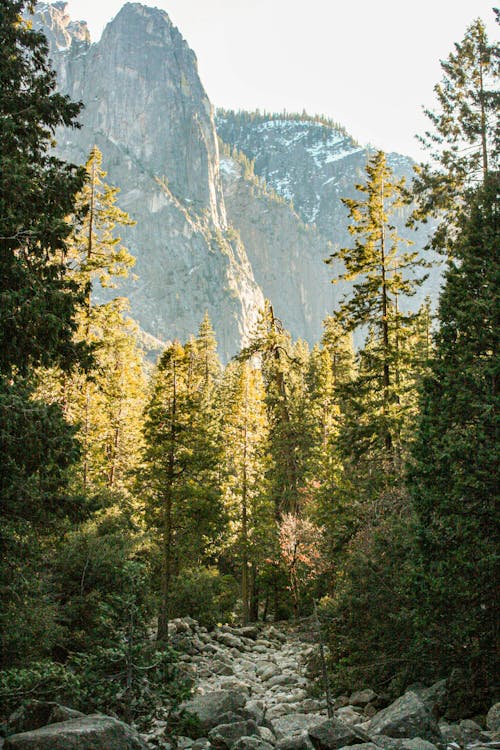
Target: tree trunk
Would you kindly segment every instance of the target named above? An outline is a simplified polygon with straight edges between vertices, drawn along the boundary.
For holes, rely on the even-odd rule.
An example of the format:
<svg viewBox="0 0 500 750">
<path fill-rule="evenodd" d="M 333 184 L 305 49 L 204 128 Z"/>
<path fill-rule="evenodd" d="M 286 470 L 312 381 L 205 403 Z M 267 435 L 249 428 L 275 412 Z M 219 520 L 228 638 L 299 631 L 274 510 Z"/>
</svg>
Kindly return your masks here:
<svg viewBox="0 0 500 750">
<path fill-rule="evenodd" d="M 170 436 L 170 442 L 163 512 L 162 550 L 161 588 L 157 632 L 157 642 L 162 643 L 168 643 L 168 609 L 170 593 L 170 587 L 172 568 L 172 493 L 174 480 L 175 464 L 177 391 L 175 358 L 172 362 L 173 373 L 172 392 L 172 406 Z"/>
<path fill-rule="evenodd" d="M 387 417 L 389 402 L 390 376 L 389 353 L 389 336 L 387 276 L 385 246 L 385 225 L 382 217 L 381 226 L 380 259 L 382 280 L 382 322 L 383 344 L 383 401 L 384 417 L 386 422 L 385 435 L 385 447 L 387 452 L 391 452 L 392 446 L 392 437 L 390 431 L 387 426 Z M 384 183 L 382 179 L 381 191 L 382 215 L 384 204 Z"/>
</svg>

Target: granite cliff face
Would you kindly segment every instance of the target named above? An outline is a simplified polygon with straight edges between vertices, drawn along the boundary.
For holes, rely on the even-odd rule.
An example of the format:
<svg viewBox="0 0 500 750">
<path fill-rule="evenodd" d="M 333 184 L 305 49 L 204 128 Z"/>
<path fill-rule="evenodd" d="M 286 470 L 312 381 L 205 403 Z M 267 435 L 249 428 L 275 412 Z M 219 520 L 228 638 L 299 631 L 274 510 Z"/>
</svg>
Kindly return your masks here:
<svg viewBox="0 0 500 750">
<path fill-rule="evenodd" d="M 316 265 L 331 253 L 331 246 L 338 247 L 348 246 L 353 242 L 348 230 L 348 212 L 341 200 L 342 197 L 359 198 L 355 185 L 366 181 L 365 166 L 371 151 L 358 145 L 342 127 L 330 121 L 305 115 L 269 115 L 257 113 L 224 111 L 220 109 L 216 116 L 217 131 L 221 139 L 253 162 L 255 173 L 267 186 L 293 205 L 294 210 L 303 222 L 314 227 L 316 241 L 309 246 Z M 317 272 L 317 284 L 310 288 L 308 299 L 313 294 L 315 306 L 326 307 L 331 311 L 332 291 L 326 289 L 323 279 L 334 279 L 339 269 L 332 265 Z M 415 249 L 422 251 L 427 242 L 430 224 L 426 231 L 422 226 L 417 232 L 407 229 L 406 224 L 410 209 L 404 208 L 392 219 L 400 235 L 412 241 Z M 437 266 L 430 271 L 429 278 L 410 301 L 411 309 L 417 309 L 427 295 L 437 298 L 440 281 L 440 270 Z M 413 160 L 403 155 L 392 153 L 386 157 L 397 178 L 405 177 L 409 183 L 413 174 Z M 340 284 L 334 287 L 336 300 L 348 291 L 350 285 Z"/>
<path fill-rule="evenodd" d="M 347 289 L 330 283 L 337 269 L 323 264 L 334 246 L 348 243 L 347 212 L 339 198 L 355 194 L 354 184 L 363 179 L 367 153 L 340 126 L 314 118 L 219 112 L 216 127 L 224 146 L 220 157 L 212 107 L 198 76 L 196 58 L 165 12 L 129 2 L 107 26 L 100 41 L 92 45 L 85 22 L 72 22 L 66 12 L 66 2 L 37 4 L 33 24 L 46 32 L 61 91 L 84 103 L 81 130 L 58 132 L 58 151 L 64 158 L 83 164 L 95 143 L 102 151 L 109 182 L 121 188 L 119 203 L 138 223 L 122 233 L 124 241 L 137 259 L 137 280 L 129 280 L 119 291 L 130 298 L 132 313 L 146 332 L 161 339 L 184 338 L 194 332 L 207 309 L 216 331 L 222 357 L 228 360 L 245 342 L 266 296 L 272 300 L 275 310 L 294 336 L 314 342 L 320 338 L 322 321 Z M 411 160 L 394 154 L 389 157 L 397 175 L 411 174 Z M 437 273 L 415 300 L 413 307 L 437 285 Z M 404 233 L 404 213 L 396 221 Z M 255 162 L 252 169 L 244 155 Z M 418 244 L 426 244 L 423 232 Z"/>
<path fill-rule="evenodd" d="M 33 24 L 45 31 L 51 45 L 51 55 L 61 90 L 86 104 L 80 119 L 82 130 L 58 132 L 58 151 L 64 158 L 84 163 L 94 142 L 102 151 L 109 182 L 121 187 L 119 203 L 138 224 L 123 233 L 124 240 L 137 259 L 136 272 L 139 280 L 126 283 L 121 289 L 130 299 L 134 316 L 145 330 L 163 340 L 195 332 L 206 309 L 216 328 L 222 355 L 226 358 L 235 353 L 253 325 L 263 300 L 241 242 L 228 227 L 219 171 L 218 147 L 211 106 L 198 76 L 195 56 L 164 12 L 128 2 L 107 26 L 99 43 L 90 45 L 84 24 L 70 24 L 64 3 L 38 4 Z"/>
</svg>

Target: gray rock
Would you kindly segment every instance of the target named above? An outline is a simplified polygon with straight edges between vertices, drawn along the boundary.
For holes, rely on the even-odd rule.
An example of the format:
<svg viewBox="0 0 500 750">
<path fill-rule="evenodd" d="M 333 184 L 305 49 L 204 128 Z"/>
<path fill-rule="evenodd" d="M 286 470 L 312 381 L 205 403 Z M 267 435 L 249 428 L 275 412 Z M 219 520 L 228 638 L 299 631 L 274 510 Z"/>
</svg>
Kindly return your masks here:
<svg viewBox="0 0 500 750">
<path fill-rule="evenodd" d="M 444 705 L 447 695 L 447 680 L 443 679 L 435 683 L 429 687 L 422 687 L 418 686 L 414 688 L 408 688 L 418 695 L 429 710 L 436 718 L 443 713 L 442 708 Z"/>
<path fill-rule="evenodd" d="M 353 706 L 357 706 L 364 707 L 368 704 L 371 703 L 377 699 L 377 694 L 373 690 L 369 689 L 365 689 L 363 690 L 357 691 L 352 694 L 349 699 L 349 704 Z"/>
<path fill-rule="evenodd" d="M 237 650 L 237 651 L 241 651 L 243 647 L 241 640 L 236 636 L 230 633 L 217 633 L 217 640 L 221 643 L 229 648 L 233 648 Z"/>
<path fill-rule="evenodd" d="M 197 716 L 202 730 L 207 731 L 215 727 L 219 724 L 218 718 L 229 711 L 237 712 L 239 708 L 243 707 L 245 703 L 245 698 L 241 692 L 225 690 L 216 690 L 204 695 L 196 695 L 188 701 L 184 703 L 179 707 Z"/>
<path fill-rule="evenodd" d="M 256 640 L 259 636 L 259 628 L 256 626 L 250 625 L 252 626 L 246 626 L 242 627 L 239 631 L 243 637 L 248 638 L 252 640 Z"/>
<path fill-rule="evenodd" d="M 313 750 L 313 745 L 307 734 L 302 734 L 284 738 L 279 740 L 276 746 L 277 750 Z"/>
<path fill-rule="evenodd" d="M 266 726 L 259 726 L 259 734 L 262 739 L 271 744 L 275 743 L 276 738 L 274 734 L 270 728 Z"/>
<path fill-rule="evenodd" d="M 217 750 L 230 750 L 236 741 L 244 737 L 256 736 L 260 741 L 260 737 L 256 721 L 250 720 L 243 721 L 219 725 L 214 728 L 209 732 L 208 737 L 212 746 Z"/>
<path fill-rule="evenodd" d="M 265 706 L 263 702 L 259 700 L 251 700 L 246 702 L 245 709 L 251 716 L 255 720 L 258 725 L 262 724 L 265 714 Z"/>
<path fill-rule="evenodd" d="M 62 51 L 55 41 L 66 22 L 65 5 L 57 3 L 49 20 L 37 11 L 32 22 L 37 29 L 51 24 L 51 59 L 57 72 L 60 90 L 86 105 L 80 119 L 82 130 L 58 131 L 58 154 L 79 164 L 85 161 L 94 143 L 103 151 L 107 180 L 121 189 L 119 203 L 137 222 L 136 226 L 122 228 L 123 240 L 137 258 L 135 271 L 140 279 L 123 281 L 120 293 L 131 299 L 132 315 L 148 333 L 164 341 L 196 332 L 205 308 L 210 313 L 225 360 L 241 347 L 241 334 L 250 332 L 263 299 L 240 239 L 228 225 L 220 175 L 218 148 L 212 108 L 199 78 L 195 55 L 164 11 L 127 2 L 106 27 L 99 42 L 90 45 L 88 39 L 76 41 Z"/>
<path fill-rule="evenodd" d="M 231 746 L 231 750 L 273 750 L 273 745 L 263 739 L 264 738 L 253 736 L 248 736 L 246 737 L 241 737 Z"/>
<path fill-rule="evenodd" d="M 297 675 L 277 674 L 269 679 L 268 682 L 269 687 L 278 686 L 289 686 L 297 684 Z"/>
<path fill-rule="evenodd" d="M 50 724 L 66 721 L 72 719 L 84 717 L 83 713 L 61 705 L 54 702 L 50 702 L 31 700 L 17 709 L 14 713 L 10 715 L 7 721 L 7 729 L 9 734 L 15 734 L 34 730 Z"/>
<path fill-rule="evenodd" d="M 436 745 L 428 741 L 418 737 L 411 739 L 403 739 L 401 746 L 404 750 L 437 750 Z"/>
<path fill-rule="evenodd" d="M 349 726 L 355 725 L 361 723 L 366 718 L 359 713 L 353 706 L 347 706 L 339 709 L 334 712 L 334 717 L 339 721 Z"/>
<path fill-rule="evenodd" d="M 282 643 L 284 643 L 287 641 L 287 637 L 284 633 L 280 631 L 274 626 L 270 626 L 264 631 L 264 635 L 268 637 L 268 638 L 272 638 L 277 640 Z"/>
<path fill-rule="evenodd" d="M 261 678 L 264 681 L 270 680 L 273 677 L 277 676 L 281 671 L 277 665 L 272 662 L 265 661 L 260 663 L 257 667 L 256 672 L 257 676 Z"/>
<path fill-rule="evenodd" d="M 338 750 L 339 748 L 369 742 L 370 738 L 363 733 L 355 729 L 344 724 L 336 719 L 327 719 L 327 720 L 309 730 L 309 737 L 316 750 Z"/>
<path fill-rule="evenodd" d="M 500 731 L 500 702 L 493 705 L 489 710 L 486 717 L 486 725 L 490 730 L 495 732 Z"/>
<path fill-rule="evenodd" d="M 278 740 L 287 737 L 300 734 L 318 725 L 324 721 L 324 718 L 313 714 L 294 713 L 290 713 L 279 717 L 271 719 L 272 728 L 275 735 Z"/>
<path fill-rule="evenodd" d="M 53 724 L 31 731 L 13 735 L 7 738 L 3 750 L 147 750 L 147 746 L 141 739 L 136 731 L 122 722 L 110 717 L 99 715 L 92 715 Z"/>
<path fill-rule="evenodd" d="M 397 738 L 409 738 L 420 737 L 431 742 L 441 741 L 441 734 L 436 721 L 430 712 L 416 693 L 408 691 L 389 706 L 376 714 L 369 722 L 369 734 L 379 734 Z"/>
</svg>

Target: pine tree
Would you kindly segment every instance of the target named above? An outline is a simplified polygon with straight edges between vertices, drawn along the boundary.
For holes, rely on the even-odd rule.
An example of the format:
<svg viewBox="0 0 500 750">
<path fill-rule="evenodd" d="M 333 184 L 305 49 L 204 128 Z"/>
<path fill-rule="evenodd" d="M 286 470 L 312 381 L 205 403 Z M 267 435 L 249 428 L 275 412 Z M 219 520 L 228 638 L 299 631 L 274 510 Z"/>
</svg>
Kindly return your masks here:
<svg viewBox="0 0 500 750">
<path fill-rule="evenodd" d="M 439 307 L 440 328 L 436 335 L 436 352 L 423 388 L 420 422 L 410 472 L 410 490 L 418 522 L 420 586 L 417 596 L 416 619 L 421 652 L 414 657 L 425 667 L 426 678 L 449 673 L 454 668 L 462 669 L 463 689 L 470 694 L 466 700 L 477 709 L 490 705 L 488 692 L 495 680 L 494 644 L 496 639 L 495 586 L 498 576 L 498 536 L 497 484 L 494 470 L 498 427 L 498 334 L 499 328 L 498 289 L 499 274 L 498 261 L 499 224 L 498 201 L 500 183 L 497 174 L 490 174 L 470 205 L 453 249 L 454 260 L 449 261 Z"/>
<path fill-rule="evenodd" d="M 226 370 L 222 396 L 224 414 L 222 431 L 225 448 L 224 457 L 224 497 L 236 537 L 233 544 L 241 567 L 242 620 L 247 623 L 251 614 L 255 617 L 255 602 L 258 571 L 270 544 L 265 541 L 274 522 L 274 515 L 268 496 L 265 477 L 267 468 L 266 450 L 267 424 L 264 387 L 260 370 L 255 368 L 248 361 L 230 364 Z"/>
<path fill-rule="evenodd" d="M 0 10 L 0 42 L 2 50 L 0 65 L 0 449 L 1 537 L 2 559 L 0 564 L 2 652 L 2 664 L 20 663 L 48 652 L 57 638 L 56 610 L 44 564 L 46 550 L 54 544 L 63 523 L 83 517 L 84 505 L 67 492 L 68 470 L 79 455 L 73 429 L 66 422 L 59 407 L 36 398 L 34 368 L 57 365 L 68 372 L 76 363 L 89 364 L 85 349 L 74 341 L 76 310 L 83 297 L 66 275 L 67 241 L 70 229 L 65 217 L 74 211 L 75 197 L 83 184 L 83 171 L 53 156 L 53 137 L 59 126 L 75 127 L 80 105 L 55 92 L 56 80 L 47 60 L 48 48 L 44 35 L 31 29 L 21 17 L 28 2 L 4 0 Z"/>
<path fill-rule="evenodd" d="M 210 362 L 212 343 L 208 349 L 204 346 L 207 325 L 203 325 L 199 339 L 191 339 L 184 347 L 177 341 L 167 347 L 159 362 L 153 382 L 152 394 L 146 410 L 146 419 L 144 431 L 145 447 L 139 480 L 142 491 L 147 499 L 147 512 L 150 526 L 160 535 L 160 597 L 157 638 L 159 642 L 167 641 L 169 608 L 173 578 L 188 565 L 204 564 L 217 549 L 222 521 L 222 511 L 220 481 L 221 445 L 219 416 L 216 405 L 215 381 L 211 375 L 207 378 L 207 355 Z"/>
<path fill-rule="evenodd" d="M 436 250 L 451 252 L 454 234 L 460 222 L 460 217 L 468 201 L 467 192 L 486 179 L 489 172 L 497 169 L 500 144 L 500 121 L 498 117 L 500 98 L 498 83 L 500 56 L 498 44 L 489 42 L 484 23 L 479 18 L 468 27 L 463 40 L 455 45 L 455 50 L 442 62 L 443 80 L 434 87 L 439 107 L 437 111 L 425 110 L 433 128 L 420 139 L 431 155 L 434 164 L 419 165 L 413 191 L 418 207 L 414 214 L 415 219 L 426 219 L 429 215 L 442 217 L 437 230 L 430 243 Z"/>
<path fill-rule="evenodd" d="M 78 360 L 80 349 L 73 340 L 75 308 L 79 300 L 78 291 L 66 274 L 67 239 L 71 229 L 65 219 L 74 210 L 75 196 L 83 186 L 83 171 L 54 157 L 52 150 L 53 138 L 58 126 L 76 127 L 76 119 L 81 107 L 65 96 L 55 93 L 56 81 L 47 59 L 48 47 L 44 35 L 34 31 L 20 17 L 29 4 L 20 0 L 6 0 L 2 5 L 0 20 L 0 43 L 2 50 L 0 69 L 0 373 L 27 373 L 36 365 L 50 366 L 57 362 L 66 367 Z"/>
<path fill-rule="evenodd" d="M 136 390 L 137 397 L 143 388 L 139 362 L 141 354 L 125 316 L 127 305 L 125 301 L 116 299 L 112 302 L 98 304 L 96 300 L 96 287 L 115 288 L 117 279 L 128 275 L 136 260 L 121 243 L 117 230 L 121 226 L 130 226 L 135 223 L 116 203 L 118 189 L 104 182 L 106 173 L 102 168 L 102 153 L 94 146 L 85 167 L 87 177 L 84 187 L 77 197 L 68 261 L 68 274 L 81 289 L 84 300 L 78 311 L 78 328 L 74 337 L 93 349 L 96 362 L 95 371 L 89 375 L 80 370 L 71 377 L 61 374 L 61 399 L 69 417 L 81 424 L 82 463 L 81 482 L 84 491 L 114 484 L 118 444 L 124 435 L 123 424 L 118 428 L 110 424 L 110 411 L 123 408 L 127 398 L 122 387 L 119 401 L 113 404 L 110 396 L 113 385 L 120 389 L 119 383 L 128 379 L 128 385 Z M 140 405 L 139 401 L 135 406 L 137 416 Z M 114 351 L 114 363 L 109 361 Z M 131 431 L 138 431 L 130 424 Z"/>
<path fill-rule="evenodd" d="M 353 222 L 348 227 L 355 239 L 353 248 L 342 248 L 330 256 L 331 260 L 338 259 L 344 263 L 346 271 L 339 276 L 339 280 L 359 280 L 354 285 L 351 298 L 344 298 L 336 317 L 347 330 L 368 326 L 370 330 L 370 345 L 365 354 L 365 385 L 369 382 L 380 394 L 380 409 L 377 414 L 377 426 L 373 433 L 384 445 L 387 459 L 391 460 L 397 447 L 401 416 L 399 407 L 400 393 L 397 382 L 397 372 L 401 365 L 401 353 L 398 347 L 398 331 L 402 321 L 409 322 L 413 316 L 401 314 L 401 298 L 414 294 L 416 288 L 424 280 L 415 278 L 414 270 L 427 264 L 415 252 L 401 251 L 402 242 L 389 218 L 404 201 L 404 180 L 394 181 L 392 172 L 387 164 L 385 154 L 380 151 L 369 159 L 366 168 L 367 182 L 355 187 L 367 197 L 360 199 L 343 199 Z"/>
</svg>

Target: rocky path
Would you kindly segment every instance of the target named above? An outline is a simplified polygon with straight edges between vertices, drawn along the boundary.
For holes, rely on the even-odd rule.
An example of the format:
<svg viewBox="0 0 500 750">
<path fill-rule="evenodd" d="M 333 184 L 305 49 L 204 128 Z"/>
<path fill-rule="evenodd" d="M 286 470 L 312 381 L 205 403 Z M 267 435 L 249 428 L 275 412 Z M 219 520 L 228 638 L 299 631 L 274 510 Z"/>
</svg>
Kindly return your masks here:
<svg viewBox="0 0 500 750">
<path fill-rule="evenodd" d="M 189 617 L 169 623 L 171 640 L 182 652 L 183 667 L 194 683 L 193 697 L 182 707 L 199 718 L 198 732 L 192 732 L 199 738 L 179 737 L 174 743 L 181 750 L 344 750 L 355 745 L 354 750 L 422 750 L 473 748 L 500 748 L 498 732 L 499 712 L 483 727 L 469 720 L 452 725 L 436 719 L 436 709 L 445 683 L 407 692 L 392 704 L 383 708 L 378 696 L 370 689 L 363 690 L 335 703 L 333 719 L 328 719 L 325 700 L 311 697 L 311 684 L 306 674 L 307 661 L 316 649 L 310 623 L 304 633 L 289 626 L 277 627 L 272 625 L 235 628 L 223 626 L 210 633 Z M 169 744 L 159 727 L 146 738 L 151 748 L 169 748 Z"/>
</svg>

